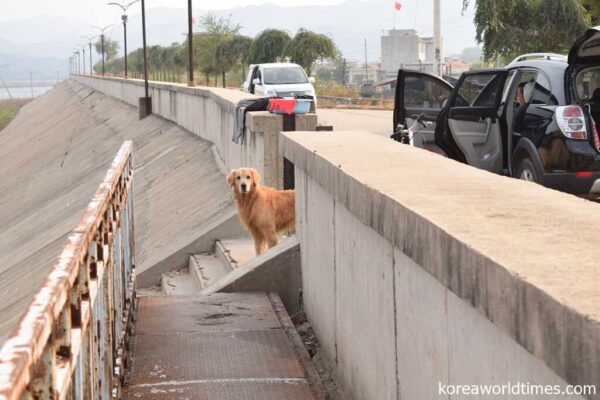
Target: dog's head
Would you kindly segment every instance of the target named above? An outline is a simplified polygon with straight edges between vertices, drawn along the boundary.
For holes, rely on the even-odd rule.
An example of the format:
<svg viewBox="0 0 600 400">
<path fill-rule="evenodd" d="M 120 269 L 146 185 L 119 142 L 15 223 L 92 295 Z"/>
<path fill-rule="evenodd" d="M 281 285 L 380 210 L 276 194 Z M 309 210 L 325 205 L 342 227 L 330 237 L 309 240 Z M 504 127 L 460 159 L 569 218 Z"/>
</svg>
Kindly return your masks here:
<svg viewBox="0 0 600 400">
<path fill-rule="evenodd" d="M 242 195 L 249 193 L 253 190 L 255 190 L 259 183 L 261 178 L 260 174 L 256 170 L 252 168 L 242 168 L 238 169 L 233 169 L 230 173 L 227 179 L 228 183 L 232 188 L 233 191 Z"/>
</svg>

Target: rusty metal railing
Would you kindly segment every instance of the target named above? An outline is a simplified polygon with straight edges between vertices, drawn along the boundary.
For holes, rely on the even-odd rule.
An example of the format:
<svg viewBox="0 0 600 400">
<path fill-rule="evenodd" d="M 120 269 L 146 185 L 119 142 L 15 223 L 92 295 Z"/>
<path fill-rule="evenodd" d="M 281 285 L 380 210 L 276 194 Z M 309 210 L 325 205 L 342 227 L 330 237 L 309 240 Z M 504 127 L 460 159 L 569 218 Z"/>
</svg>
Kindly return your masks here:
<svg viewBox="0 0 600 400">
<path fill-rule="evenodd" d="M 102 399 L 119 398 L 121 388 L 128 336 L 134 312 L 134 246 L 131 141 L 123 144 L 78 225 L 69 237 L 61 254 L 15 330 L 0 351 L 0 400 L 33 399 Z"/>
</svg>

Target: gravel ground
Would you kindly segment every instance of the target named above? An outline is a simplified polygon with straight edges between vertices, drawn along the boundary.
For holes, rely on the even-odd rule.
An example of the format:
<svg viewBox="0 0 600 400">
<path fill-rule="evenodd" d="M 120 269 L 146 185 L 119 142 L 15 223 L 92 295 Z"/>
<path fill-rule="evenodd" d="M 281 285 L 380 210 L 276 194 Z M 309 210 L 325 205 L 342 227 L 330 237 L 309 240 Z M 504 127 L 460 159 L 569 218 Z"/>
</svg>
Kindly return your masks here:
<svg viewBox="0 0 600 400">
<path fill-rule="evenodd" d="M 301 311 L 291 317 L 294 324 L 311 358 L 314 365 L 318 372 L 322 382 L 329 396 L 328 400 L 346 400 L 350 398 L 342 389 L 338 387 L 335 377 L 335 373 L 327 360 L 323 357 L 319 343 L 310 324 L 307 319 L 305 313 Z"/>
</svg>

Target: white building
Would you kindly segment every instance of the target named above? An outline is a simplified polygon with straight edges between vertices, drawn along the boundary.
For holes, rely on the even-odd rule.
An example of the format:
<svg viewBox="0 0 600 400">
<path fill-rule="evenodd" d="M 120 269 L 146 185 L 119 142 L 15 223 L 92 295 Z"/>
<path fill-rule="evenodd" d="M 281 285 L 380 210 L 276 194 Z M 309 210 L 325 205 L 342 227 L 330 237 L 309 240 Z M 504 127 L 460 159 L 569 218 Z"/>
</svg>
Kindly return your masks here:
<svg viewBox="0 0 600 400">
<path fill-rule="evenodd" d="M 422 38 L 417 35 L 417 31 L 413 29 L 394 29 L 385 32 L 381 39 L 381 67 L 384 72 L 386 77 L 395 77 L 399 68 L 420 70 L 428 72 L 433 72 L 434 52 L 433 37 Z M 444 60 L 443 51 L 440 55 L 440 60 Z"/>
</svg>

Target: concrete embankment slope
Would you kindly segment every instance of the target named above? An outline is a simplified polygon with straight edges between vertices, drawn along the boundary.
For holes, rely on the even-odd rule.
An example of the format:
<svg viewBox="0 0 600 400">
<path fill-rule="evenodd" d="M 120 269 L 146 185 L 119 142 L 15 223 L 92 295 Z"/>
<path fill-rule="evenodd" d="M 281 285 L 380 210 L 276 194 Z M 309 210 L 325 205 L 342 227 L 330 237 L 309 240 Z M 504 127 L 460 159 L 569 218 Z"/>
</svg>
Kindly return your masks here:
<svg viewBox="0 0 600 400">
<path fill-rule="evenodd" d="M 186 246 L 202 232 L 206 223 L 227 212 L 231 206 L 229 191 L 215 161 L 210 143 L 155 115 L 139 121 L 137 109 L 73 81 L 67 81 L 24 107 L 19 115 L 0 135 L 0 266 L 0 344 L 6 338 L 43 280 L 101 180 L 123 140 L 133 140 L 136 247 L 138 274 Z"/>
</svg>

